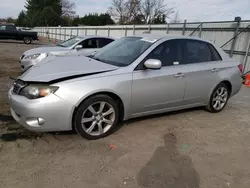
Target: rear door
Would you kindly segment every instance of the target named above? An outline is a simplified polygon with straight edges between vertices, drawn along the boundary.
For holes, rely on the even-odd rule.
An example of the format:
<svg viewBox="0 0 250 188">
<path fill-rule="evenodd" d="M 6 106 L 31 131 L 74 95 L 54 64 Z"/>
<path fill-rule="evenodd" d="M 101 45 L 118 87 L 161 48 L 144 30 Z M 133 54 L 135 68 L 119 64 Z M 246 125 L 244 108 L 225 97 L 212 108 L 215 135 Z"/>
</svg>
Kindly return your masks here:
<svg viewBox="0 0 250 188">
<path fill-rule="evenodd" d="M 182 70 L 182 66 L 177 64 L 182 61 L 182 52 L 181 43 L 177 40 L 171 40 L 162 43 L 151 52 L 136 68 L 133 73 L 132 96 L 132 101 L 133 117 L 143 113 L 149 114 L 153 112 L 162 111 L 180 106 L 181 106 L 184 98 L 185 87 L 185 83 L 181 74 L 180 73 Z M 148 59 L 159 59 L 162 63 L 162 68 L 158 70 L 152 70 L 144 68 L 144 62 Z"/>
<path fill-rule="evenodd" d="M 185 76 L 184 74 L 186 85 L 186 89 L 185 94 L 184 103 L 189 104 L 201 103 L 206 101 L 210 92 L 215 86 L 218 82 L 219 78 L 218 72 L 221 66 L 222 60 L 219 54 L 214 47 L 210 44 L 202 41 L 189 39 L 185 39 L 183 43 L 184 51 L 184 58 L 183 65 L 185 65 Z"/>
</svg>

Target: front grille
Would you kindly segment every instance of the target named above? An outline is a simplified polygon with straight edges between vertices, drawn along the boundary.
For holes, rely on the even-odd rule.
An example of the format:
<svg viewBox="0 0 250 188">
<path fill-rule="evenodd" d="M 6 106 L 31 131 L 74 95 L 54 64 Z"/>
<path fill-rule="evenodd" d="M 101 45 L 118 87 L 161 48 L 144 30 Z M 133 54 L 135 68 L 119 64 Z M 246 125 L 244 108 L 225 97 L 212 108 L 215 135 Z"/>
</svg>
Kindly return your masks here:
<svg viewBox="0 0 250 188">
<path fill-rule="evenodd" d="M 18 94 L 20 93 L 21 89 L 25 87 L 26 85 L 26 83 L 25 82 L 21 80 L 18 80 L 14 82 L 13 91 L 13 93 Z"/>
</svg>

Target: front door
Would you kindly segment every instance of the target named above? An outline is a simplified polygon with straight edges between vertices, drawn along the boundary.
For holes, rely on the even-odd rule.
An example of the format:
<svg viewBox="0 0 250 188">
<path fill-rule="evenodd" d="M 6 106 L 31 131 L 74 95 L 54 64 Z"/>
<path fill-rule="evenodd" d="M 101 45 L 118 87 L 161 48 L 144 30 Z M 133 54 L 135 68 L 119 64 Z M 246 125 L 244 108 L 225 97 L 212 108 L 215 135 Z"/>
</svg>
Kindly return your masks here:
<svg viewBox="0 0 250 188">
<path fill-rule="evenodd" d="M 142 114 L 148 114 L 163 110 L 168 109 L 174 108 L 181 105 L 184 98 L 185 88 L 185 83 L 181 74 L 179 74 L 183 68 L 183 66 L 178 64 L 182 61 L 182 51 L 180 47 L 180 44 L 175 42 L 175 40 L 171 40 L 162 43 L 151 52 L 137 67 L 133 72 L 132 95 L 132 101 L 133 117 Z M 159 59 L 162 63 L 162 68 L 158 70 L 145 69 L 143 65 L 147 59 Z"/>
<path fill-rule="evenodd" d="M 92 54 L 98 50 L 97 43 L 97 39 L 95 38 L 90 38 L 88 39 L 87 39 L 83 41 L 80 43 L 78 44 L 83 46 L 81 47 L 83 48 L 74 51 L 73 53 L 77 54 L 78 55 L 82 55 L 87 56 Z"/>
<path fill-rule="evenodd" d="M 15 26 L 13 25 L 6 25 L 6 30 L 8 34 L 7 38 L 10 39 L 17 39 L 17 31 Z"/>
</svg>

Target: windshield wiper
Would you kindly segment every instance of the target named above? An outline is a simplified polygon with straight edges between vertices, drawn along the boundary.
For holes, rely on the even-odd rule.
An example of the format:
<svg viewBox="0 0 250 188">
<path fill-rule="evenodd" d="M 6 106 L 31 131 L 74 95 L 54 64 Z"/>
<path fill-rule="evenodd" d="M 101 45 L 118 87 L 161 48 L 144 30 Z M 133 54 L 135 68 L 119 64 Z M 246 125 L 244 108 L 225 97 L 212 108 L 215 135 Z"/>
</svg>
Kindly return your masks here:
<svg viewBox="0 0 250 188">
<path fill-rule="evenodd" d="M 85 56 L 91 58 L 93 59 L 93 55 L 87 55 L 89 56 Z"/>
<path fill-rule="evenodd" d="M 112 61 L 101 59 L 100 59 L 96 57 L 93 56 L 95 55 L 90 55 L 85 57 L 89 57 L 90 58 L 101 62 L 104 63 L 116 66 L 120 66 L 118 67 L 123 66 L 125 65 L 122 65 L 119 63 Z"/>
<path fill-rule="evenodd" d="M 94 55 L 89 55 L 88 57 L 92 58 L 93 59 L 101 62 L 105 62 L 105 61 L 98 58 L 94 57 Z"/>
</svg>

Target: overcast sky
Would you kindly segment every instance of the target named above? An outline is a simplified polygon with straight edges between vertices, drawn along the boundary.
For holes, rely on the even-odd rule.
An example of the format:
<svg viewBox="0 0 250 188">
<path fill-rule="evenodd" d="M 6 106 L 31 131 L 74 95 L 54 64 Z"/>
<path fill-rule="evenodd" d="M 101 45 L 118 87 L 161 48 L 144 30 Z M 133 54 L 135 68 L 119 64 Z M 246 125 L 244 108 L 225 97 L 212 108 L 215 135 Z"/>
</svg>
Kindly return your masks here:
<svg viewBox="0 0 250 188">
<path fill-rule="evenodd" d="M 250 20 L 250 0 L 164 0 L 168 7 L 173 7 L 179 11 L 179 15 L 181 20 L 187 19 L 189 21 L 204 21 L 227 20 L 232 20 L 236 16 L 240 16 L 244 19 Z M 78 15 L 83 16 L 88 13 L 92 12 L 96 12 L 100 13 L 102 12 L 106 12 L 111 3 L 111 0 L 73 0 L 76 5 L 76 11 Z M 1 0 L 0 7 L 0 17 L 3 18 L 7 17 L 11 17 L 15 18 L 24 6 L 26 0 Z"/>
</svg>

